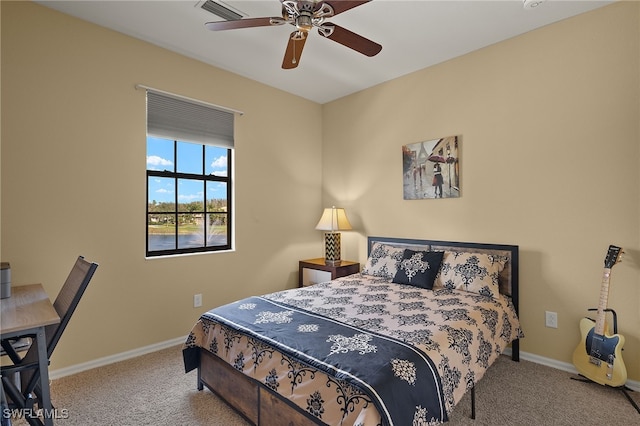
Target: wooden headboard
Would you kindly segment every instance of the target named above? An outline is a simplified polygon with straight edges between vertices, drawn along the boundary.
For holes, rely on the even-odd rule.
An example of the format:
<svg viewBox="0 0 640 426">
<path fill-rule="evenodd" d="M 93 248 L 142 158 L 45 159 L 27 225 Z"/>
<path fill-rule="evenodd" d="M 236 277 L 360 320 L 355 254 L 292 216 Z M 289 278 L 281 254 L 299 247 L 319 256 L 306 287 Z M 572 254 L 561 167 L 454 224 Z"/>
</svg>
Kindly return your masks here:
<svg viewBox="0 0 640 426">
<path fill-rule="evenodd" d="M 399 247 L 403 247 L 422 250 L 438 251 L 470 252 L 501 255 L 509 259 L 499 277 L 499 287 L 501 293 L 511 297 L 517 313 L 518 312 L 519 290 L 518 292 L 519 280 L 519 247 L 515 245 L 510 245 L 483 243 L 455 242 L 449 241 L 428 240 L 383 237 L 376 237 L 370 236 L 368 239 L 368 256 L 370 254 L 374 243 L 379 242 Z"/>
</svg>

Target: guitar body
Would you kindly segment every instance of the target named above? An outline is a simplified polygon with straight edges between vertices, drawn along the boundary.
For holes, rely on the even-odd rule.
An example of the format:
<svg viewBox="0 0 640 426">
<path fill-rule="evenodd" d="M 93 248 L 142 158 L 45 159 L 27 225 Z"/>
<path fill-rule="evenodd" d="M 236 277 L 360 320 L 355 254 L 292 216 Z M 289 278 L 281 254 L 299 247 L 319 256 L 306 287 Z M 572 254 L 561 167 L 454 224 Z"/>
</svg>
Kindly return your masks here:
<svg viewBox="0 0 640 426">
<path fill-rule="evenodd" d="M 623 251 L 621 247 L 610 245 L 604 261 L 604 268 L 596 321 L 584 317 L 580 322 L 581 340 L 573 354 L 573 363 L 581 375 L 596 383 L 613 387 L 621 387 L 626 383 L 627 373 L 621 354 L 625 340 L 623 336 L 618 334 L 610 335 L 606 333 L 606 316 L 610 279 L 611 268 L 620 261 Z M 614 322 L 616 321 L 614 312 Z"/>
<path fill-rule="evenodd" d="M 618 334 L 612 335 L 599 335 L 595 333 L 595 321 L 588 318 L 584 318 L 580 321 L 581 341 L 574 351 L 573 356 L 573 363 L 580 374 L 597 383 L 604 385 L 615 387 L 623 386 L 626 382 L 627 378 L 626 366 L 624 364 L 621 354 L 622 348 L 625 341 L 624 336 Z"/>
</svg>

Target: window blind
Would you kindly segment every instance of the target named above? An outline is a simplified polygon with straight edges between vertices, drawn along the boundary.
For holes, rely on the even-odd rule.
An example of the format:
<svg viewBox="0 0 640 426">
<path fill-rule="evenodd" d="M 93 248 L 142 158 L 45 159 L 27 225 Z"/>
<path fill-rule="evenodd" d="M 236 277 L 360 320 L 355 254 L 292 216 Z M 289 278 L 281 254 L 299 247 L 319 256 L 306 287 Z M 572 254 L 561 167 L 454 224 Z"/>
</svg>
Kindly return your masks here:
<svg viewBox="0 0 640 426">
<path fill-rule="evenodd" d="M 230 148 L 234 148 L 234 114 L 205 104 L 170 96 L 147 90 L 147 133 L 152 136 L 173 140 L 193 142 Z"/>
</svg>

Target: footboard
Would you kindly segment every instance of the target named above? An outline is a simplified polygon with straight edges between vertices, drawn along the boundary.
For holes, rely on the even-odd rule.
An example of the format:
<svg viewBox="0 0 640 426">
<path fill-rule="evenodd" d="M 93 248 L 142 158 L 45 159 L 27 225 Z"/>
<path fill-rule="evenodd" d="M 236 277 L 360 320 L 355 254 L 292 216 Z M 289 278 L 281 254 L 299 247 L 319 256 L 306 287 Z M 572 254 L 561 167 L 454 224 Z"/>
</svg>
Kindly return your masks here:
<svg viewBox="0 0 640 426">
<path fill-rule="evenodd" d="M 200 349 L 200 366 L 198 370 L 198 389 L 202 390 L 204 385 L 221 398 L 252 424 L 262 426 L 281 426 L 285 425 L 298 426 L 309 426 L 326 425 L 309 415 L 260 383 L 236 370 L 226 362 L 204 349 Z"/>
</svg>

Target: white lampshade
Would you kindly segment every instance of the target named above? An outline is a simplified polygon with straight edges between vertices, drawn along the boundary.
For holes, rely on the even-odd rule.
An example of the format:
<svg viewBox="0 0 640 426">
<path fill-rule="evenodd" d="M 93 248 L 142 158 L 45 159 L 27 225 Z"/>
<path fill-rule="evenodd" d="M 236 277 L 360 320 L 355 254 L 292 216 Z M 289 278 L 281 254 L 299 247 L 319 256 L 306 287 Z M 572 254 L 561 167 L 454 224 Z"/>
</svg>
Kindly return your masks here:
<svg viewBox="0 0 640 426">
<path fill-rule="evenodd" d="M 319 230 L 330 231 L 351 230 L 352 228 L 346 214 L 345 210 L 342 208 L 336 208 L 335 206 L 331 208 L 325 208 L 321 217 L 315 229 Z"/>
</svg>

